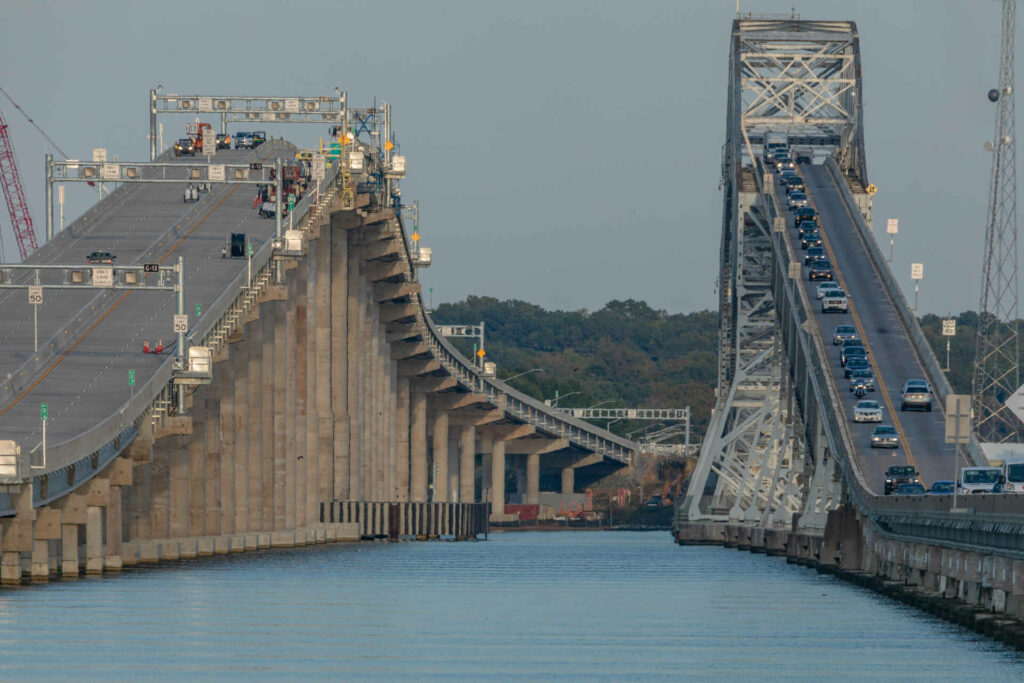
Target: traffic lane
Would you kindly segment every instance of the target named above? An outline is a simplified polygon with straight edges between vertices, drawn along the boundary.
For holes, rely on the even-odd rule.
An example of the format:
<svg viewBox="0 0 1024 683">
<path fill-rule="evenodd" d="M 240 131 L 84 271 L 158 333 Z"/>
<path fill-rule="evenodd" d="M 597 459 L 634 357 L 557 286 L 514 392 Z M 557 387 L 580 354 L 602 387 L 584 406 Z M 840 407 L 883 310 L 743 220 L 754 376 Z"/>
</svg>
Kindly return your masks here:
<svg viewBox="0 0 1024 683">
<path fill-rule="evenodd" d="M 874 362 L 889 400 L 885 410 L 899 412 L 902 384 L 909 377 L 926 377 L 909 338 L 900 322 L 893 303 L 885 294 L 882 283 L 874 269 L 852 222 L 841 201 L 838 191 L 824 167 L 813 167 L 806 170 L 808 186 L 820 211 L 825 235 L 832 248 L 835 260 L 858 316 Z M 886 414 L 886 423 L 899 423 L 902 433 L 901 450 L 912 453 L 913 462 L 922 473 L 922 479 L 927 483 L 948 477 L 943 439 L 943 422 L 940 412 L 927 413 L 900 412 L 895 418 Z M 876 469 L 882 469 L 874 474 L 880 479 L 885 469 L 875 459 Z"/>
<path fill-rule="evenodd" d="M 87 233 L 67 242 L 59 251 L 65 263 L 81 263 L 85 268 L 85 256 L 93 251 L 110 251 L 116 255 L 118 264 L 131 265 L 153 256 L 153 252 L 174 236 L 174 225 L 185 225 L 199 218 L 210 206 L 228 191 L 228 185 L 214 185 L 215 190 L 201 195 L 202 199 L 198 204 L 181 202 L 186 181 L 186 167 L 190 164 L 186 161 L 179 164 L 183 168 L 170 170 L 169 175 L 180 179 L 182 184 L 125 185 L 113 191 L 113 196 L 122 193 L 130 197 L 130 201 L 120 201 L 113 204 Z M 26 370 L 21 366 L 33 356 L 37 322 L 33 320 L 33 306 L 27 302 L 27 292 L 23 290 L 7 290 L 7 301 L 1 304 L 9 323 L 0 334 L 0 379 L 12 372 L 15 382 L 26 382 Z M 60 335 L 61 329 L 76 318 L 82 319 L 104 303 L 104 295 L 94 290 L 45 290 L 44 303 L 37 312 L 41 348 L 57 343 L 51 336 Z M 245 161 L 250 154 L 239 150 L 220 160 L 230 164 Z M 47 257 L 51 263 L 58 259 Z"/>
<path fill-rule="evenodd" d="M 126 386 L 129 369 L 136 369 L 136 385 L 141 385 L 151 377 L 160 363 L 152 363 L 153 358 L 142 353 L 142 341 L 162 339 L 167 349 L 177 340 L 171 330 L 171 318 L 176 309 L 176 298 L 168 292 L 154 300 L 144 301 L 135 293 L 129 295 L 75 350 L 61 365 L 0 419 L 0 434 L 21 441 L 24 447 L 39 432 L 38 403 L 48 399 L 54 402 L 53 418 L 48 424 L 48 437 L 57 443 L 77 436 L 115 412 L 125 401 L 124 391 L 108 393 L 105 388 Z M 251 207 L 251 198 L 232 196 L 223 208 L 201 224 L 178 248 L 186 253 L 186 311 L 190 313 L 190 324 L 195 324 L 194 303 L 199 301 L 207 306 L 220 296 L 229 282 L 248 265 L 245 260 L 220 259 L 220 249 L 229 231 L 241 231 L 251 235 L 255 244 L 261 244 L 274 234 L 275 221 L 260 218 Z M 109 359 L 110 348 L 118 351 Z"/>
</svg>

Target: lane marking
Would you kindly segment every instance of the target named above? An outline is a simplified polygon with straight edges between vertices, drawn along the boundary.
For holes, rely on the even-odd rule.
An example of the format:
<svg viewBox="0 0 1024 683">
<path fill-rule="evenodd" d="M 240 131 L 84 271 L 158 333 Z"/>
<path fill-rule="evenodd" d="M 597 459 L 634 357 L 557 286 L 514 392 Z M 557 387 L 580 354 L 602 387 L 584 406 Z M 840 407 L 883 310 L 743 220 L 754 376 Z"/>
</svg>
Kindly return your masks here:
<svg viewBox="0 0 1024 683">
<path fill-rule="evenodd" d="M 881 372 L 877 364 L 862 323 L 844 279 L 827 236 L 822 216 L 808 188 L 805 193 L 817 214 L 823 243 L 833 265 L 835 274 L 847 296 L 849 310 L 864 346 L 868 351 L 868 360 L 875 374 L 876 382 L 892 418 L 893 424 L 898 434 L 909 464 L 918 470 L 910 445 L 896 412 Z M 841 202 L 851 222 L 852 227 L 853 218 L 846 207 L 845 202 Z"/>
</svg>

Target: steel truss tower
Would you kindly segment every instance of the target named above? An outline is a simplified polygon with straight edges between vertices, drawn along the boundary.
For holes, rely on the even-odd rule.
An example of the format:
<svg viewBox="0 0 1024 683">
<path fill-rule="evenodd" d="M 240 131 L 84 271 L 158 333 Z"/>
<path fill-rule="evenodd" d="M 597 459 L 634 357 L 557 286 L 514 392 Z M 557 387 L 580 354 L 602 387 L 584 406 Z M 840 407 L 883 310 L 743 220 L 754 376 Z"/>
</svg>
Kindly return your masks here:
<svg viewBox="0 0 1024 683">
<path fill-rule="evenodd" d="M 990 91 L 989 98 L 996 102 L 997 108 L 990 187 L 990 200 L 987 213 L 983 275 L 976 342 L 975 368 L 972 391 L 973 415 L 976 435 L 983 442 L 1018 442 L 1019 423 L 1004 403 L 1019 387 L 1018 286 L 1018 244 L 1016 210 L 1014 68 L 1015 0 L 1002 0 L 1002 21 L 1001 62 L 998 89 Z"/>
</svg>

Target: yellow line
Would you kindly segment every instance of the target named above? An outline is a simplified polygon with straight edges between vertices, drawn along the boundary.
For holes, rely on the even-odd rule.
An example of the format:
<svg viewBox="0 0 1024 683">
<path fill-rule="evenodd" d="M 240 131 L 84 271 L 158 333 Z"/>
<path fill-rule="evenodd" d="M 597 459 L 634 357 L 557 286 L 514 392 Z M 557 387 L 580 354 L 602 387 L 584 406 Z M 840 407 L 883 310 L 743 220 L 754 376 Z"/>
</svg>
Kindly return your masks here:
<svg viewBox="0 0 1024 683">
<path fill-rule="evenodd" d="M 846 293 L 850 312 L 863 344 L 868 352 L 868 360 L 872 367 L 875 374 L 877 388 L 890 412 L 893 424 L 898 434 L 909 464 L 917 468 L 910 445 L 895 410 L 880 371 L 876 363 L 862 323 L 857 312 L 833 251 L 828 240 L 821 213 L 818 209 L 805 182 L 805 193 L 817 214 L 822 240 L 840 284 Z M 844 203 L 844 207 L 852 223 L 853 219 Z"/>
</svg>

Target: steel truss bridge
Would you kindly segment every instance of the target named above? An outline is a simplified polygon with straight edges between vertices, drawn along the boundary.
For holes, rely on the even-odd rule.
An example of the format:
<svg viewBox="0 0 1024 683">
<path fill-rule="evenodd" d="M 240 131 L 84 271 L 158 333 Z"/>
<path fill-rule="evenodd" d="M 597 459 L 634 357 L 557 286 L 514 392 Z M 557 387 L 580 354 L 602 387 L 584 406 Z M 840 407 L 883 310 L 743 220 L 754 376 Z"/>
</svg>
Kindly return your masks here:
<svg viewBox="0 0 1024 683">
<path fill-rule="evenodd" d="M 735 19 L 731 33 L 725 142 L 721 171 L 724 190 L 719 289 L 720 331 L 717 401 L 687 496 L 678 507 L 676 524 L 725 523 L 822 534 L 830 512 L 846 504 L 875 535 L 1024 557 L 1024 496 L 994 495 L 971 501 L 967 509 L 951 513 L 951 496 L 883 496 L 884 471 L 892 464 L 916 465 L 925 484 L 956 478 L 952 446 L 945 444 L 943 407 L 952 390 L 872 234 L 864 135 L 860 46 L 854 22 Z M 773 172 L 761 162 L 767 132 L 785 131 L 819 218 L 824 246 L 837 280 L 848 295 L 850 312 L 840 315 L 822 313 L 813 282 L 809 282 L 793 216 Z M 866 345 L 878 388 L 872 395 L 883 405 L 884 422 L 895 425 L 902 445 L 892 453 L 869 448 L 872 425 L 851 422 L 854 402 L 832 336 L 838 324 L 853 324 Z M 927 378 L 936 393 L 932 412 L 901 412 L 901 385 L 909 378 Z M 986 463 L 974 439 L 961 455 L 960 465 Z"/>
</svg>

